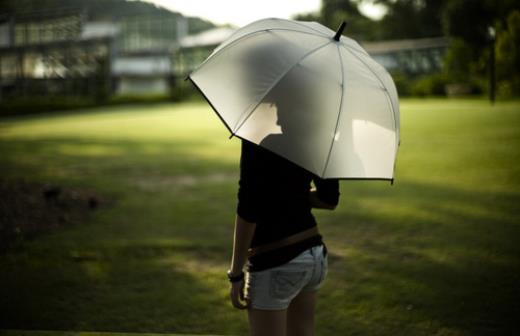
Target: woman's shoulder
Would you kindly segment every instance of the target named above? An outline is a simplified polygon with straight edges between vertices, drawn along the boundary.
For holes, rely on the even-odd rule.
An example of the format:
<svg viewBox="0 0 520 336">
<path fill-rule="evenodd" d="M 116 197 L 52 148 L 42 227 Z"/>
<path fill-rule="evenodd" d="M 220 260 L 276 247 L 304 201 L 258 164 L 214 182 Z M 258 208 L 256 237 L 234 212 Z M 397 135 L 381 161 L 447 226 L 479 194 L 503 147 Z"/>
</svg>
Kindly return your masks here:
<svg viewBox="0 0 520 336">
<path fill-rule="evenodd" d="M 273 148 L 274 143 L 275 145 L 275 141 L 270 135 L 262 140 L 259 144 L 254 143 L 247 140 L 242 139 L 242 155 L 246 155 L 250 157 L 265 159 L 270 156 L 274 155 Z"/>
<path fill-rule="evenodd" d="M 278 148 L 281 144 L 282 136 L 282 134 L 270 134 L 263 139 L 262 140 L 259 145 L 265 148 L 270 148 L 274 149 Z"/>
</svg>

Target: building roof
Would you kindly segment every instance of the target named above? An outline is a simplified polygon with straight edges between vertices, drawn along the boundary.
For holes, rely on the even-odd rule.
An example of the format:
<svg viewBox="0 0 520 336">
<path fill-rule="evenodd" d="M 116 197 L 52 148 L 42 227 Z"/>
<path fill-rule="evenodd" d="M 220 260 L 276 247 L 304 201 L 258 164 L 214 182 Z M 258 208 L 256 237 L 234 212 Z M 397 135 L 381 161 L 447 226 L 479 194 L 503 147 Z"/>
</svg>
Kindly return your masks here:
<svg viewBox="0 0 520 336">
<path fill-rule="evenodd" d="M 408 39 L 409 40 L 396 40 L 376 42 L 366 42 L 361 44 L 366 51 L 370 54 L 379 54 L 393 52 L 397 51 L 412 50 L 425 49 L 438 48 L 442 48 L 447 47 L 449 43 L 447 37 L 436 37 L 434 38 Z"/>
<path fill-rule="evenodd" d="M 228 38 L 230 35 L 236 31 L 236 29 L 227 27 L 221 27 L 204 31 L 200 33 L 192 35 L 189 35 L 181 39 L 180 44 L 181 48 L 189 48 L 209 46 L 213 46 L 218 45 Z"/>
</svg>

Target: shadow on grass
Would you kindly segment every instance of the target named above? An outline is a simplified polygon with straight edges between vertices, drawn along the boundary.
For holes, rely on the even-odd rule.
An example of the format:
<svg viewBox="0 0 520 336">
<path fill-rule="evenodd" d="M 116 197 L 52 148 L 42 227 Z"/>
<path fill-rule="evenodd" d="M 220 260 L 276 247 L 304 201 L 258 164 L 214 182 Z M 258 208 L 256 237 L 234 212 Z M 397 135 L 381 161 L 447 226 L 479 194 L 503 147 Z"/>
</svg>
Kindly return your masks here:
<svg viewBox="0 0 520 336">
<path fill-rule="evenodd" d="M 42 236 L 0 257 L 0 328 L 22 329 L 91 330 L 105 331 L 223 333 L 244 334 L 246 325 L 244 312 L 235 312 L 229 305 L 225 272 L 229 259 L 230 225 L 232 221 L 234 193 L 238 163 L 215 162 L 200 156 L 188 155 L 191 150 L 204 144 L 204 140 L 189 142 L 96 141 L 58 138 L 60 139 L 4 140 L 0 141 L 1 163 L 5 176 L 77 185 L 84 185 L 116 195 L 114 205 L 108 209 L 100 209 L 88 224 L 71 227 Z"/>
<path fill-rule="evenodd" d="M 157 245 L 134 245 L 91 248 L 80 247 L 68 250 L 50 251 L 51 255 L 37 255 L 24 251 L 6 256 L 2 263 L 2 285 L 0 302 L 1 328 L 13 329 L 80 330 L 126 332 L 179 332 L 202 333 L 214 332 L 243 333 L 245 324 L 237 324 L 238 315 L 233 313 L 226 299 L 227 282 L 221 271 L 224 261 L 222 251 L 181 243 L 173 242 L 169 244 Z"/>
<path fill-rule="evenodd" d="M 331 251 L 329 283 L 324 289 L 322 301 L 328 312 L 319 313 L 320 327 L 330 335 L 347 329 L 352 334 L 383 335 L 430 335 L 434 334 L 459 335 L 508 335 L 518 332 L 517 318 L 519 311 L 520 290 L 517 286 L 520 272 L 518 237 L 520 233 L 517 205 L 520 200 L 520 192 L 470 192 L 447 186 L 439 186 L 403 181 L 394 188 L 369 187 L 355 183 L 343 193 L 345 206 L 340 210 L 341 215 L 320 213 L 323 224 L 321 227 Z M 330 314 L 331 309 L 339 313 Z"/>
</svg>

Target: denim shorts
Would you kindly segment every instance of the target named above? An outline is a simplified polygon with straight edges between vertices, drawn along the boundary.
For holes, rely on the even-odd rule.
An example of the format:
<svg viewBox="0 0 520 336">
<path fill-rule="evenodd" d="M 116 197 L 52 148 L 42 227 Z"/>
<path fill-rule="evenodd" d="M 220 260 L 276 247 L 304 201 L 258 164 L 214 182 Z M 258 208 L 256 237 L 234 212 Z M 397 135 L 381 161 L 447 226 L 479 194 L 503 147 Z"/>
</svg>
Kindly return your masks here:
<svg viewBox="0 0 520 336">
<path fill-rule="evenodd" d="M 301 292 L 312 291 L 316 291 L 321 285 L 327 274 L 328 265 L 326 249 L 323 244 L 308 249 L 287 263 L 273 268 L 257 272 L 248 272 L 246 277 L 245 292 L 245 296 L 250 300 L 250 308 L 266 310 L 282 310 L 287 309 L 292 300 Z"/>
</svg>

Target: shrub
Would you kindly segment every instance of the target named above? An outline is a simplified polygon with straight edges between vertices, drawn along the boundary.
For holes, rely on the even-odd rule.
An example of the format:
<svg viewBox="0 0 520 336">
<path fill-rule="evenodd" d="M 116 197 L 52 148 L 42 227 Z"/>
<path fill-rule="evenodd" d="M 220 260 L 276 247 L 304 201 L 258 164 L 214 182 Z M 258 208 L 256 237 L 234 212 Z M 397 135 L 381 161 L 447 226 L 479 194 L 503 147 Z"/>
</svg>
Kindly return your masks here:
<svg viewBox="0 0 520 336">
<path fill-rule="evenodd" d="M 419 78 L 412 83 L 410 87 L 410 91 L 411 95 L 418 96 L 446 96 L 446 86 L 449 82 L 447 76 L 441 73 L 426 75 Z"/>
<path fill-rule="evenodd" d="M 409 78 L 404 74 L 400 72 L 395 72 L 391 74 L 395 84 L 399 96 L 401 97 L 410 95 L 410 78 Z"/>
<path fill-rule="evenodd" d="M 520 11 L 516 10 L 509 14 L 505 23 L 499 24 L 495 48 L 496 54 L 496 61 L 497 89 L 497 96 L 501 98 L 509 98 L 520 95 Z"/>
<path fill-rule="evenodd" d="M 96 102 L 91 97 L 71 96 L 33 96 L 31 97 L 10 98 L 0 102 L 0 117 L 3 116 L 35 113 L 59 110 L 66 110 L 97 106 Z"/>
</svg>

